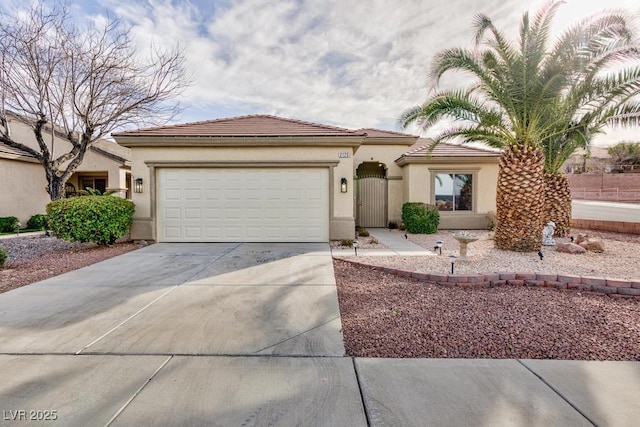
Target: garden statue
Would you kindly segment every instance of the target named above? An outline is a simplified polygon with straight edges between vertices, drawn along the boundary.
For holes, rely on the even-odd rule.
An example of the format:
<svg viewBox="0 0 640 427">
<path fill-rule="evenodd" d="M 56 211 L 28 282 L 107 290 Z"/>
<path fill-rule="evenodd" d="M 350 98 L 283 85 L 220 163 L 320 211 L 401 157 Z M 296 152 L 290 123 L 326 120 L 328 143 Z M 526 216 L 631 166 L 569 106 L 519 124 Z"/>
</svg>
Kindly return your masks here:
<svg viewBox="0 0 640 427">
<path fill-rule="evenodd" d="M 557 244 L 556 243 L 553 237 L 556 224 L 552 221 L 551 221 L 547 223 L 547 224 L 543 229 L 543 237 L 542 244 L 546 246 L 554 246 Z"/>
</svg>

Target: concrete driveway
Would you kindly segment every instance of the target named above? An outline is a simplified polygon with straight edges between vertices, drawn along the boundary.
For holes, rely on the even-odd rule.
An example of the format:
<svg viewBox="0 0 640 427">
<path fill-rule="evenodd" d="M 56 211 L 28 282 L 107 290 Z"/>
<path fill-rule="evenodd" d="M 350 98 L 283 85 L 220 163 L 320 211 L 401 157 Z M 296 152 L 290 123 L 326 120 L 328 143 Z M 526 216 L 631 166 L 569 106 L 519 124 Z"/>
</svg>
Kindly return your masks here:
<svg viewBox="0 0 640 427">
<path fill-rule="evenodd" d="M 104 425 L 110 423 L 126 425 L 209 425 L 252 424 L 252 419 L 269 420 L 277 424 L 305 424 L 330 408 L 322 424 L 337 425 L 346 421 L 354 426 L 365 422 L 352 360 L 345 357 L 332 261 L 328 244 L 157 244 L 94 265 L 0 295 L 0 422 L 27 425 L 29 421 L 43 425 L 31 415 L 64 425 Z"/>
</svg>

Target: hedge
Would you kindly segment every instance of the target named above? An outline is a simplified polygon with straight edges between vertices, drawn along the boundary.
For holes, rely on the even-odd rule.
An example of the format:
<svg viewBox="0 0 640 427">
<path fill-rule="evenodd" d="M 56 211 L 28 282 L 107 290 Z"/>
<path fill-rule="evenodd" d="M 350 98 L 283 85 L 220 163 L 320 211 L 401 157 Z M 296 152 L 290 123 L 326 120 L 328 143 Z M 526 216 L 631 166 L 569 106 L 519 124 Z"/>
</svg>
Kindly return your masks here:
<svg viewBox="0 0 640 427">
<path fill-rule="evenodd" d="M 47 224 L 47 219 L 46 215 L 41 214 L 37 214 L 35 215 L 34 215 L 28 220 L 27 225 L 27 229 L 32 230 L 43 230 L 47 229 L 48 225 Z"/>
<path fill-rule="evenodd" d="M 439 224 L 439 212 L 436 206 L 417 202 L 408 202 L 403 204 L 402 209 L 402 221 L 408 232 L 416 234 L 432 234 L 437 231 Z"/>
<path fill-rule="evenodd" d="M 6 250 L 4 247 L 0 246 L 0 269 L 2 269 L 4 268 L 7 256 Z"/>
<path fill-rule="evenodd" d="M 129 230 L 132 224 L 135 206 L 131 201 L 111 196 L 86 196 L 58 200 L 47 204 L 47 215 L 50 229 L 59 237 L 69 241 L 92 242 L 102 245 L 111 245 L 119 238 L 123 237 Z"/>
</svg>

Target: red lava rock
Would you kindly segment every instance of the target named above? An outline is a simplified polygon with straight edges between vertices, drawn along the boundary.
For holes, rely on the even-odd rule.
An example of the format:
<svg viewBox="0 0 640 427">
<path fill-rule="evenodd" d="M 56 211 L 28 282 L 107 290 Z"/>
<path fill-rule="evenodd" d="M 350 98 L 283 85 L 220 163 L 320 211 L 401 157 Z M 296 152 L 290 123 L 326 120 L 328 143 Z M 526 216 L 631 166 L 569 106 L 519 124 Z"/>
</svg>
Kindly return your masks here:
<svg viewBox="0 0 640 427">
<path fill-rule="evenodd" d="M 469 288 L 447 287 L 390 275 L 383 272 L 337 260 L 334 262 L 345 345 L 348 355 L 359 357 L 499 358 L 598 360 L 623 360 L 640 361 L 640 300 L 618 296 L 607 297 L 603 294 L 544 288 L 504 286 L 488 288 L 477 286 Z"/>
</svg>

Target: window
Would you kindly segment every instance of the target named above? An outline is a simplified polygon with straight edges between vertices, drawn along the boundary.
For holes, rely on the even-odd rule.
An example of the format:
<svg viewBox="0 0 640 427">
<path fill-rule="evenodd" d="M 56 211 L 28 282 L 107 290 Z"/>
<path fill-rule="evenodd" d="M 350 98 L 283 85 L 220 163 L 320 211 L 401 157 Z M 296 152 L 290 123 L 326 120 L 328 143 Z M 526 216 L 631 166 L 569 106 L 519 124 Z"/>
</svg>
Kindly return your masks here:
<svg viewBox="0 0 640 427">
<path fill-rule="evenodd" d="M 455 173 L 434 173 L 435 205 L 441 211 L 473 211 L 473 174 Z"/>
<path fill-rule="evenodd" d="M 82 190 L 89 188 L 95 189 L 103 193 L 106 191 L 107 183 L 107 179 L 99 177 L 80 177 L 80 186 Z"/>
</svg>

